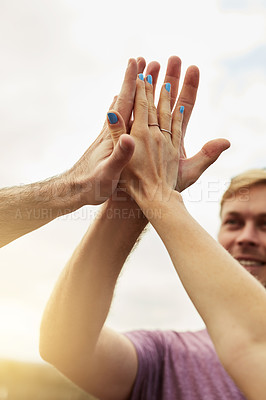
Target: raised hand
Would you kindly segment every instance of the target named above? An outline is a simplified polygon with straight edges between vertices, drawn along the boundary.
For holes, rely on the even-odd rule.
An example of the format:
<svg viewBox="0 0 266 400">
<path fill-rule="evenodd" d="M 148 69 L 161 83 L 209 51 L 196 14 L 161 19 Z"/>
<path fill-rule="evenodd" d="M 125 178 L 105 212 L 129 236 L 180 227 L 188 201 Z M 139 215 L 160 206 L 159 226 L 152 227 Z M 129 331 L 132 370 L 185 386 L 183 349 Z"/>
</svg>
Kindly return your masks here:
<svg viewBox="0 0 266 400">
<path fill-rule="evenodd" d="M 195 182 L 208 167 L 219 157 L 221 153 L 229 147 L 230 143 L 224 139 L 217 139 L 207 142 L 197 154 L 190 158 L 187 158 L 184 143 L 184 139 L 188 125 L 196 99 L 199 82 L 199 69 L 195 66 L 190 66 L 186 72 L 183 85 L 177 100 L 177 98 L 181 71 L 181 59 L 175 56 L 169 57 L 164 83 L 171 83 L 171 99 L 172 123 L 178 115 L 181 104 L 184 106 L 184 111 L 182 127 L 182 137 L 180 147 L 179 169 L 176 190 L 181 192 Z M 160 101 L 157 108 L 160 112 Z M 147 74 L 150 73 L 148 65 Z"/>
<path fill-rule="evenodd" d="M 155 62 L 153 62 L 148 65 L 146 73 L 152 77 L 152 89 L 146 84 L 148 104 L 149 108 L 149 118 L 153 120 L 153 124 L 158 124 L 157 129 L 161 128 L 173 133 L 180 120 L 180 106 L 184 107 L 184 111 L 181 132 L 180 130 L 178 161 L 178 172 L 175 189 L 180 192 L 196 181 L 201 175 L 219 156 L 222 152 L 231 145 L 226 139 L 216 139 L 205 144 L 199 153 L 190 158 L 186 158 L 186 153 L 184 145 L 184 139 L 188 123 L 195 103 L 199 80 L 199 69 L 195 66 L 188 67 L 180 94 L 176 103 L 178 91 L 181 69 L 181 60 L 174 56 L 169 58 L 164 83 L 170 85 L 171 89 L 169 93 L 169 103 L 166 111 L 165 108 L 165 100 L 162 91 L 157 108 L 157 116 L 152 94 L 154 95 L 159 69 Z M 123 118 L 118 117 L 117 125 L 110 128 L 112 130 L 114 143 L 117 143 L 121 135 L 127 131 L 124 125 Z M 130 136 L 134 137 L 132 130 Z M 140 154 L 134 156 L 139 158 Z M 156 64 L 155 71 L 153 70 Z"/>
<path fill-rule="evenodd" d="M 171 84 L 167 83 L 163 85 L 160 96 L 158 117 L 156 107 L 154 106 L 153 95 L 152 77 L 149 74 L 144 82 L 142 74 L 140 74 L 137 82 L 137 86 L 134 109 L 134 120 L 130 134 L 134 138 L 136 149 L 134 156 L 122 173 L 121 176 L 120 186 L 125 187 L 129 194 L 138 202 L 140 194 L 148 190 L 150 198 L 167 192 L 167 186 L 170 191 L 176 187 L 178 174 L 180 146 L 182 137 L 181 131 L 183 116 L 183 107 L 180 107 L 179 113 L 176 113 L 175 122 L 171 123 Z M 121 115 L 117 112 L 111 110 L 108 114 L 109 126 L 115 145 L 121 136 L 126 131 L 126 126 Z M 172 123 L 172 133 L 168 128 Z M 159 117 L 160 127 L 158 122 Z"/>
<path fill-rule="evenodd" d="M 71 187 L 71 193 L 79 194 L 80 198 L 80 202 L 79 206 L 87 204 L 100 204 L 110 197 L 117 187 L 121 172 L 131 158 L 134 151 L 134 142 L 131 136 L 124 134 L 114 146 L 106 121 L 102 130 L 98 137 L 73 167 L 62 175 L 63 180 L 69 182 Z M 129 132 L 132 124 L 131 119 L 135 95 L 137 73 L 141 73 L 145 69 L 146 63 L 144 58 L 140 57 L 136 60 L 130 58 L 121 90 L 119 96 L 115 97 L 113 102 L 110 107 L 119 112 L 123 118 L 126 128 L 124 133 Z M 155 83 L 159 72 L 160 66 L 157 62 L 153 62 L 149 65 L 149 69 L 153 75 Z"/>
<path fill-rule="evenodd" d="M 107 124 L 105 123 L 101 133 L 78 161 L 70 170 L 63 174 L 63 179 L 68 180 L 80 195 L 81 204 L 99 204 L 105 201 L 115 190 L 120 177 L 121 171 L 130 159 L 134 151 L 134 140 L 128 135 L 123 135 L 115 147 L 109 133 Z M 123 117 L 127 126 L 131 117 L 135 94 L 137 71 L 145 67 L 145 60 L 140 58 L 139 67 L 136 59 L 130 59 L 128 65 L 125 75 L 121 91 L 118 97 L 114 99 L 111 107 L 119 111 Z"/>
</svg>

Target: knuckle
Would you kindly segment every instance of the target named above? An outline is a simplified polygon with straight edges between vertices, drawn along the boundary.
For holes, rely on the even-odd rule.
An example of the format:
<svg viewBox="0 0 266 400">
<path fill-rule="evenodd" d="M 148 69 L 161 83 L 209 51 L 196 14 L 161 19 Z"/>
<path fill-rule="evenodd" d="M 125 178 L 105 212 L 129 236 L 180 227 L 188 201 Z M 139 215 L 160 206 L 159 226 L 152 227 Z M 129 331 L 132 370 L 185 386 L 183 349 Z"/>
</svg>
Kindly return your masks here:
<svg viewBox="0 0 266 400">
<path fill-rule="evenodd" d="M 178 102 L 177 106 L 178 108 L 180 104 L 181 105 L 185 106 L 186 109 L 192 109 L 194 105 L 194 102 L 185 97 L 181 96 L 180 96 L 178 100 Z"/>
<path fill-rule="evenodd" d="M 139 99 L 138 104 L 139 107 L 144 109 L 147 110 L 148 110 L 148 103 L 146 99 Z"/>
<path fill-rule="evenodd" d="M 157 114 L 157 110 L 154 104 L 149 104 L 149 113 L 157 115 L 155 114 Z"/>
<path fill-rule="evenodd" d="M 114 109 L 120 112 L 122 112 L 128 108 L 133 106 L 133 99 L 131 99 L 120 94 L 116 101 Z"/>
<path fill-rule="evenodd" d="M 151 94 L 149 95 L 153 95 L 153 86 L 151 85 L 152 84 L 146 83 L 145 87 L 146 93 Z"/>
<path fill-rule="evenodd" d="M 160 117 L 165 119 L 170 120 L 171 118 L 171 112 L 168 110 L 160 110 Z"/>
</svg>

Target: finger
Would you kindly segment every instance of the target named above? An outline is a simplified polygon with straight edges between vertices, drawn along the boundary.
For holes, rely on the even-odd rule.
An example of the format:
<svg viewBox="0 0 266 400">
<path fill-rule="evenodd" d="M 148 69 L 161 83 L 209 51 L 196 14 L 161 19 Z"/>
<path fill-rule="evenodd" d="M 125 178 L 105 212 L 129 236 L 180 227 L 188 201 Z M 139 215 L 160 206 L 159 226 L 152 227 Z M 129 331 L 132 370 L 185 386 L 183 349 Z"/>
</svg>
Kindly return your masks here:
<svg viewBox="0 0 266 400">
<path fill-rule="evenodd" d="M 144 78 L 143 74 L 139 74 L 138 77 L 136 84 L 136 93 L 134 107 L 134 123 L 135 123 L 144 127 L 148 125 L 148 103 L 145 90 L 145 85 Z"/>
<path fill-rule="evenodd" d="M 114 106 L 114 109 L 120 113 L 124 120 L 127 127 L 132 113 L 136 88 L 137 68 L 137 63 L 135 59 L 130 59 L 126 70 L 124 79 L 120 93 Z"/>
<path fill-rule="evenodd" d="M 173 120 L 176 114 L 178 115 L 180 106 L 184 105 L 185 109 L 183 119 L 183 137 L 184 137 L 189 120 L 196 100 L 197 93 L 199 82 L 199 69 L 195 66 L 190 66 L 187 70 L 185 76 L 183 85 L 173 114 Z"/>
<path fill-rule="evenodd" d="M 116 145 L 115 145 L 112 153 L 108 159 L 106 165 L 109 175 L 114 177 L 120 175 L 123 169 L 130 160 L 134 152 L 135 145 L 134 140 L 130 135 L 126 134 L 122 134 L 119 139 Z"/>
<path fill-rule="evenodd" d="M 114 145 L 114 149 L 107 162 L 107 168 L 111 176 L 115 176 L 116 174 L 120 174 L 122 170 L 125 166 L 130 160 L 133 154 L 135 146 L 134 140 L 130 135 L 126 134 L 126 127 L 123 119 L 121 115 L 117 112 L 110 110 L 107 115 L 107 121 L 111 135 Z"/>
<path fill-rule="evenodd" d="M 138 57 L 137 60 L 137 74 L 143 73 L 146 66 L 146 62 L 144 58 L 142 57 Z"/>
<path fill-rule="evenodd" d="M 153 87 L 152 81 L 152 77 L 153 76 L 149 75 L 145 78 L 145 84 L 146 96 L 148 104 L 148 123 L 149 125 L 154 124 L 158 124 L 157 111 L 157 110 L 154 104 Z"/>
<path fill-rule="evenodd" d="M 164 81 L 164 83 L 170 83 L 171 85 L 171 110 L 172 110 L 175 104 L 177 96 L 179 85 L 181 70 L 181 60 L 178 56 L 173 56 L 168 59 L 168 62 L 165 76 Z"/>
<path fill-rule="evenodd" d="M 172 124 L 172 140 L 173 144 L 176 149 L 180 150 L 182 142 L 182 136 L 183 120 L 184 108 L 185 107 L 181 106 Z"/>
<path fill-rule="evenodd" d="M 161 89 L 159 101 L 157 110 L 158 114 L 158 117 L 160 128 L 163 129 L 170 131 L 171 129 L 171 98 L 171 84 L 169 83 L 165 83 L 162 87 Z M 168 137 L 170 133 L 165 132 L 164 132 Z"/>
<path fill-rule="evenodd" d="M 107 121 L 105 120 L 103 127 L 100 134 L 99 134 L 98 138 L 100 139 L 106 137 L 104 138 L 108 137 L 109 134 Z M 113 99 L 113 100 L 109 108 L 109 110 L 113 109 L 117 100 L 118 96 L 115 96 Z"/>
<path fill-rule="evenodd" d="M 113 100 L 110 106 L 109 105 L 109 110 L 114 108 L 115 105 L 118 98 L 117 94 L 116 96 L 114 96 Z"/>
<path fill-rule="evenodd" d="M 121 135 L 126 133 L 126 128 L 125 123 L 121 115 L 121 114 L 116 111 L 112 110 L 108 110 L 110 111 L 107 114 L 107 121 L 110 132 L 114 145 L 116 145 Z"/>
<path fill-rule="evenodd" d="M 160 64 L 158 63 L 159 62 L 153 61 L 148 64 L 146 72 L 146 76 L 150 75 L 152 76 L 153 88 L 153 98 L 155 95 L 155 91 L 157 82 L 160 69 Z"/>
<path fill-rule="evenodd" d="M 216 139 L 206 143 L 198 153 L 189 159 L 183 161 L 187 166 L 183 171 L 185 174 L 184 178 L 184 182 L 188 182 L 182 190 L 197 181 L 197 180 L 205 170 L 217 160 L 221 153 L 230 147 L 230 142 L 225 139 Z"/>
</svg>

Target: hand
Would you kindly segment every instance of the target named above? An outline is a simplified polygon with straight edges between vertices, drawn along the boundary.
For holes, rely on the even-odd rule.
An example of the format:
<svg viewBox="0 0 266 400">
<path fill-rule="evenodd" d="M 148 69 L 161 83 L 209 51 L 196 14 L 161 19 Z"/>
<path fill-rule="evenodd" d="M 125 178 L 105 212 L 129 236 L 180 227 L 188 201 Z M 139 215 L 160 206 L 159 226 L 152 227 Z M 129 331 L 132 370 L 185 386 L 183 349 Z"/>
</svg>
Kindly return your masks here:
<svg viewBox="0 0 266 400">
<path fill-rule="evenodd" d="M 141 195 L 152 198 L 175 188 L 177 182 L 179 161 L 180 145 L 182 138 L 181 130 L 183 117 L 183 108 L 176 114 L 172 126 L 172 135 L 168 129 L 171 122 L 171 85 L 167 83 L 163 85 L 160 96 L 158 117 L 160 121 L 161 126 L 159 127 L 157 119 L 157 111 L 153 99 L 153 88 L 150 74 L 144 82 L 140 76 L 137 80 L 137 86 L 134 109 L 134 120 L 130 134 L 134 139 L 136 146 L 136 151 L 132 159 L 124 170 L 121 175 L 120 186 L 125 187 L 128 193 L 138 202 Z M 117 112 L 111 110 L 108 114 L 109 126 L 114 143 L 115 145 L 119 140 L 121 135 L 126 129 L 124 121 L 121 115 Z"/>
<path fill-rule="evenodd" d="M 182 138 L 180 148 L 180 161 L 176 190 L 181 192 L 195 182 L 208 167 L 219 157 L 221 153 L 229 147 L 230 143 L 224 139 L 217 139 L 207 142 L 197 154 L 190 158 L 186 158 L 186 153 L 184 145 L 184 138 L 186 133 L 187 127 L 196 99 L 199 82 L 199 69 L 195 66 L 191 66 L 187 69 L 184 80 L 183 85 L 176 104 L 175 104 L 178 92 L 181 70 L 181 59 L 175 56 L 169 58 L 164 84 L 168 82 L 171 84 L 171 101 L 172 121 L 174 121 L 175 115 L 179 113 L 179 109 L 182 104 L 185 108 L 183 117 L 182 130 Z M 158 112 L 160 108 L 160 104 L 158 104 Z"/>
<path fill-rule="evenodd" d="M 87 204 L 101 204 L 113 193 L 117 186 L 121 172 L 124 167 L 130 159 L 134 151 L 134 140 L 128 135 L 122 135 L 118 143 L 114 147 L 108 125 L 106 121 L 100 134 L 94 142 L 75 165 L 68 171 L 61 176 L 63 180 L 69 182 L 75 193 L 80 192 L 80 206 Z M 121 90 L 119 96 L 115 97 L 113 102 L 110 107 L 120 112 L 125 122 L 126 128 L 126 132 L 129 132 L 132 124 L 131 118 L 135 94 L 137 73 L 141 73 L 145 69 L 146 63 L 144 58 L 140 57 L 136 60 L 130 58 Z M 160 66 L 158 62 L 151 62 L 148 66 L 149 73 L 152 74 L 155 85 L 158 77 Z"/>
<path fill-rule="evenodd" d="M 112 194 L 116 187 L 122 170 L 131 157 L 134 151 L 134 140 L 128 135 L 123 135 L 115 147 L 108 132 L 106 122 L 99 136 L 70 170 L 63 174 L 63 179 L 70 183 L 74 190 L 80 192 L 80 205 L 89 204 L 99 204 L 103 202 Z M 119 110 L 126 123 L 129 121 L 133 105 L 135 93 L 135 82 L 137 74 L 137 63 L 135 59 L 130 59 L 128 64 L 119 98 L 115 98 L 111 106 Z M 127 103 L 123 101 L 127 97 Z"/>
<path fill-rule="evenodd" d="M 178 176 L 176 185 L 176 189 L 180 191 L 180 192 L 189 186 L 197 180 L 207 167 L 211 165 L 219 156 L 222 152 L 230 146 L 230 143 L 224 139 L 216 139 L 205 144 L 199 153 L 188 159 L 186 158 L 186 154 L 184 146 L 184 138 L 188 122 L 195 103 L 199 80 L 199 72 L 197 67 L 193 66 L 189 67 L 186 73 L 183 86 L 176 105 L 174 109 L 175 103 L 178 91 L 181 67 L 181 60 L 177 57 L 174 56 L 169 58 L 164 83 L 171 83 L 171 95 L 170 106 L 171 112 L 174 107 L 171 119 L 169 123 L 168 129 L 171 130 L 174 123 L 175 119 L 179 119 L 179 111 L 181 104 L 185 106 L 185 109 L 183 117 L 182 130 L 180 145 Z M 120 126 L 121 129 L 119 134 L 119 126 L 116 127 L 116 143 L 123 130 L 122 124 Z M 158 109 L 158 119 L 161 123 L 160 112 L 161 104 L 159 100 Z M 157 69 L 157 73 L 155 81 L 153 85 L 153 91 L 154 91 L 159 71 Z M 149 68 L 152 64 L 152 63 L 148 66 L 146 74 L 151 73 Z"/>
<path fill-rule="evenodd" d="M 171 83 L 171 101 L 170 105 L 172 113 L 172 122 L 176 113 L 178 113 L 181 105 L 185 107 L 182 126 L 182 137 L 180 149 L 180 163 L 176 188 L 180 192 L 181 192 L 195 182 L 208 167 L 219 157 L 221 153 L 229 147 L 230 143 L 224 139 L 217 139 L 207 142 L 197 154 L 190 158 L 186 158 L 186 153 L 184 145 L 184 139 L 188 124 L 196 99 L 199 82 L 199 69 L 195 66 L 191 66 L 187 69 L 184 80 L 183 85 L 176 104 L 175 104 L 177 97 L 181 72 L 181 61 L 179 57 L 173 56 L 169 58 L 164 83 Z M 148 65 L 146 75 L 153 74 Z M 155 90 L 155 80 L 153 80 L 154 92 Z M 157 107 L 159 113 L 160 106 L 160 102 Z"/>
<path fill-rule="evenodd" d="M 181 104 L 185 107 L 184 112 L 182 130 L 182 136 L 180 150 L 180 155 L 178 176 L 176 190 L 181 192 L 194 183 L 209 166 L 215 162 L 223 151 L 230 147 L 229 141 L 225 139 L 215 139 L 206 143 L 198 153 L 191 158 L 187 158 L 184 143 L 184 139 L 188 123 L 195 103 L 199 81 L 199 71 L 196 66 L 192 66 L 187 69 L 185 76 L 183 85 L 175 108 L 172 114 L 172 121 L 174 121 L 175 115 L 179 110 Z M 172 86 L 176 85 L 178 88 L 178 84 L 180 73 L 176 76 L 176 81 Z"/>
</svg>

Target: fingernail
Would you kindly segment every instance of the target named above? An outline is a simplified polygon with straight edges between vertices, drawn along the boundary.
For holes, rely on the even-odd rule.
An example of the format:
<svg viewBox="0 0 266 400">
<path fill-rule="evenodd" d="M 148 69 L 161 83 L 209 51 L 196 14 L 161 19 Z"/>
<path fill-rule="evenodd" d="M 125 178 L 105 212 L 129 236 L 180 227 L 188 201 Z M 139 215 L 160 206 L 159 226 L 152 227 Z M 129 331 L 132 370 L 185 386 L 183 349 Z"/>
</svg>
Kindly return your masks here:
<svg viewBox="0 0 266 400">
<path fill-rule="evenodd" d="M 149 75 L 147 77 L 147 82 L 150 84 L 152 84 L 152 77 L 153 76 Z"/>
<path fill-rule="evenodd" d="M 171 84 L 170 83 L 166 83 L 165 85 L 165 89 L 169 92 L 170 92 L 171 86 Z"/>
<path fill-rule="evenodd" d="M 115 113 L 111 113 L 111 112 L 107 114 L 109 122 L 111 123 L 109 124 L 114 124 L 118 122 L 118 119 L 116 114 Z"/>
<path fill-rule="evenodd" d="M 182 115 L 184 111 L 184 106 L 181 106 L 179 110 Z"/>
<path fill-rule="evenodd" d="M 138 75 L 138 76 L 140 80 L 144 81 L 144 75 L 142 73 Z"/>
</svg>

